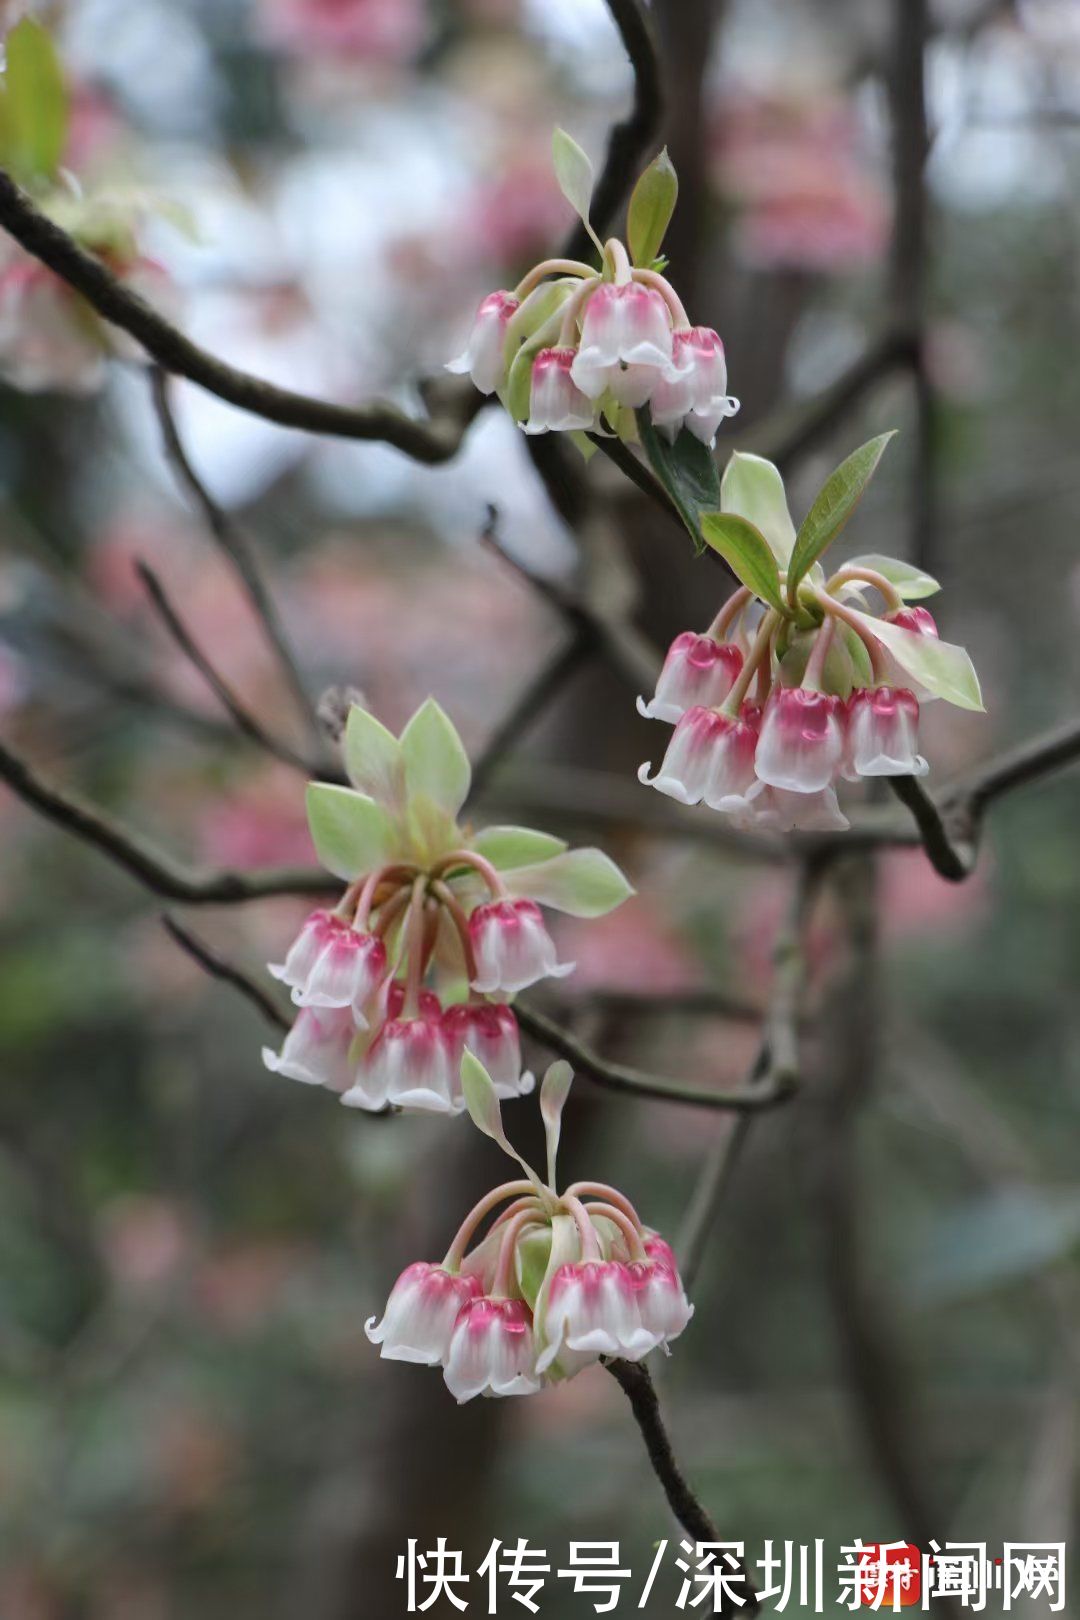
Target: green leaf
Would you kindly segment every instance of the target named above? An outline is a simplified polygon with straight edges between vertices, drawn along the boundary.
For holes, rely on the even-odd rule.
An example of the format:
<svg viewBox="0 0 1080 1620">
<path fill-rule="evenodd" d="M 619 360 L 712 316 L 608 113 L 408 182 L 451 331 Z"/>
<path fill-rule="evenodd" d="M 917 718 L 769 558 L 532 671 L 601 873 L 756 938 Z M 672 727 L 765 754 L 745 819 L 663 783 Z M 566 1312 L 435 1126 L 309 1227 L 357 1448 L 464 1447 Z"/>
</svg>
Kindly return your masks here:
<svg viewBox="0 0 1080 1620">
<path fill-rule="evenodd" d="M 786 568 L 795 542 L 795 529 L 789 511 L 782 477 L 774 464 L 756 454 L 735 451 L 732 455 L 725 470 L 720 487 L 720 508 L 722 512 L 741 516 L 756 526 L 768 542 L 779 565 Z"/>
<path fill-rule="evenodd" d="M 68 129 L 67 94 L 61 65 L 48 31 L 29 18 L 24 18 L 7 36 L 5 43 L 6 69 L 3 80 L 5 158 L 21 179 L 50 179 L 56 174 L 66 146 Z"/>
<path fill-rule="evenodd" d="M 372 798 L 336 784 L 312 783 L 307 787 L 306 804 L 309 827 L 319 861 L 326 869 L 344 880 L 352 880 L 386 862 L 394 852 L 395 830 L 390 817 Z"/>
<path fill-rule="evenodd" d="M 389 808 L 396 809 L 401 806 L 404 786 L 404 768 L 401 745 L 391 732 L 374 717 L 358 705 L 351 705 L 347 718 L 344 745 L 344 761 L 346 772 L 354 787 Z"/>
<path fill-rule="evenodd" d="M 684 428 L 672 445 L 654 429 L 647 406 L 636 413 L 639 437 L 651 467 L 672 499 L 690 534 L 697 552 L 702 551 L 701 518 L 704 513 L 717 510 L 721 503 L 719 474 L 711 451 Z"/>
<path fill-rule="evenodd" d="M 517 1280 L 522 1295 L 531 1308 L 535 1307 L 547 1270 L 552 1243 L 552 1234 L 550 1226 L 528 1229 L 518 1241 L 515 1253 Z"/>
<path fill-rule="evenodd" d="M 593 185 L 593 169 L 588 156 L 566 131 L 557 127 L 554 131 L 552 141 L 553 166 L 557 181 L 564 196 L 578 214 L 601 253 L 603 248 L 590 223 L 590 208 Z"/>
<path fill-rule="evenodd" d="M 851 662 L 854 674 L 854 686 L 867 687 L 874 684 L 873 666 L 865 643 L 855 630 L 848 624 L 838 620 L 836 627 L 836 637 L 845 647 Z"/>
<path fill-rule="evenodd" d="M 967 652 L 961 647 L 851 609 L 866 628 L 916 682 L 932 694 L 959 707 L 978 712 L 984 711 L 978 677 Z"/>
<path fill-rule="evenodd" d="M 627 239 L 633 263 L 638 266 L 648 266 L 656 258 L 671 219 L 678 197 L 678 181 L 675 169 L 665 146 L 638 179 L 629 202 L 627 224 Z"/>
<path fill-rule="evenodd" d="M 407 723 L 400 738 L 407 790 L 410 795 L 424 795 L 452 817 L 456 816 L 467 796 L 471 780 L 471 768 L 459 735 L 446 714 L 433 698 L 428 698 Z"/>
<path fill-rule="evenodd" d="M 481 830 L 470 841 L 471 848 L 501 870 L 545 861 L 564 852 L 568 847 L 565 841 L 544 832 L 525 827 L 507 826 L 493 826 Z"/>
<path fill-rule="evenodd" d="M 475 1126 L 499 1145 L 508 1155 L 519 1163 L 539 1191 L 542 1186 L 536 1173 L 513 1147 L 505 1134 L 500 1104 L 492 1081 L 485 1067 L 467 1048 L 461 1058 L 460 1075 L 466 1108 Z"/>
<path fill-rule="evenodd" d="M 765 537 L 753 523 L 733 513 L 710 512 L 703 516 L 701 525 L 704 538 L 725 560 L 742 583 L 764 602 L 782 612 L 787 612 L 781 589 L 776 559 Z"/>
<path fill-rule="evenodd" d="M 517 898 L 530 898 L 550 907 L 578 917 L 598 917 L 612 911 L 635 892 L 617 865 L 598 848 L 573 849 L 545 861 L 512 869 L 505 878 L 508 892 Z"/>
<path fill-rule="evenodd" d="M 937 593 L 941 588 L 939 582 L 927 573 L 909 563 L 883 555 L 870 554 L 854 558 L 845 566 L 868 568 L 881 574 L 894 586 L 905 601 L 917 601 Z"/>
<path fill-rule="evenodd" d="M 540 1094 L 540 1109 L 545 1129 L 547 1156 L 548 1184 L 554 1189 L 557 1155 L 561 1132 L 561 1122 L 562 1112 L 570 1091 L 574 1076 L 570 1065 L 562 1059 L 550 1065 L 543 1079 Z"/>
<path fill-rule="evenodd" d="M 825 481 L 798 532 L 788 572 L 788 592 L 792 600 L 798 583 L 841 531 L 854 510 L 876 468 L 886 446 L 895 433 L 889 432 L 870 440 L 850 455 Z"/>
</svg>

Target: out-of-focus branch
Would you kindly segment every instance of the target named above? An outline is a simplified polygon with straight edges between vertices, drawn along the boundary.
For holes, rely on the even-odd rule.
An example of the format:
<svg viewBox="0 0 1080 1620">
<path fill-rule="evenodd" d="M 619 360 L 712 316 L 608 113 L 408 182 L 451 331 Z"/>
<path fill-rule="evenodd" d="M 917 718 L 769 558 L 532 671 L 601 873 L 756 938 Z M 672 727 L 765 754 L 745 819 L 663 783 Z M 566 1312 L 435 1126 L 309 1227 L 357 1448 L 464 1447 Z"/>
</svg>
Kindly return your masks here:
<svg viewBox="0 0 1080 1620">
<path fill-rule="evenodd" d="M 611 226 L 660 128 L 663 106 L 659 64 L 650 22 L 640 0 L 607 0 L 608 8 L 630 60 L 634 79 L 633 102 L 629 115 L 611 128 L 604 163 L 592 194 L 591 211 L 592 224 L 600 236 Z M 571 232 L 562 250 L 566 257 L 580 258 L 590 252 L 590 238 L 580 222 Z"/>
<path fill-rule="evenodd" d="M 0 776 L 22 800 L 63 830 L 101 851 L 153 893 L 169 900 L 191 905 L 236 904 L 279 895 L 317 895 L 340 892 L 341 882 L 319 868 L 286 868 L 244 872 L 229 870 L 198 871 L 182 866 L 77 797 L 43 782 L 28 764 L 0 744 Z"/>
<path fill-rule="evenodd" d="M 135 566 L 152 605 L 169 635 L 186 658 L 198 672 L 232 719 L 239 732 L 272 756 L 308 774 L 317 774 L 310 764 L 283 742 L 273 736 L 247 708 L 199 646 L 170 600 L 158 575 L 145 561 L 139 560 Z"/>
<path fill-rule="evenodd" d="M 536 1009 L 516 1001 L 514 1010 L 522 1029 L 550 1051 L 570 1062 L 576 1071 L 602 1087 L 640 1097 L 692 1106 L 738 1112 L 758 1113 L 780 1105 L 791 1096 L 796 1077 L 783 1068 L 777 1070 L 768 1086 L 749 1085 L 737 1091 L 710 1091 L 702 1087 L 690 1086 L 604 1059 L 570 1032 Z M 752 1073 L 758 1072 L 759 1062 L 754 1063 Z"/>
<path fill-rule="evenodd" d="M 758 1022 L 764 1010 L 753 1002 L 726 990 L 703 988 L 658 992 L 653 994 L 601 989 L 567 1001 L 567 1005 L 582 1006 L 605 1017 L 615 1017 L 624 1023 L 628 1020 L 659 1018 L 676 1015 L 718 1019 L 739 1022 Z"/>
<path fill-rule="evenodd" d="M 264 1019 L 280 1031 L 288 1030 L 290 1021 L 263 988 L 238 967 L 228 961 L 169 914 L 162 916 L 163 925 L 176 944 L 195 960 L 208 975 L 232 986 L 260 1012 Z"/>
<path fill-rule="evenodd" d="M 304 720 L 311 732 L 319 734 L 317 717 L 280 619 L 248 540 L 210 494 L 192 466 L 180 437 L 169 399 L 169 377 L 159 366 L 150 369 L 151 392 L 167 456 L 179 481 L 195 502 L 216 542 L 234 569 Z"/>
<path fill-rule="evenodd" d="M 579 633 L 574 635 L 541 666 L 514 704 L 499 723 L 485 747 L 473 765 L 471 791 L 475 793 L 482 791 L 489 778 L 506 756 L 513 751 L 523 735 L 591 654 L 591 639 Z"/>
<path fill-rule="evenodd" d="M 166 372 L 184 377 L 240 409 L 288 427 L 322 435 L 387 442 L 417 461 L 434 465 L 452 458 L 461 444 L 461 428 L 456 424 L 423 423 L 382 402 L 355 408 L 297 393 L 235 368 L 198 346 L 119 280 L 108 268 L 38 209 L 7 172 L 0 170 L 0 227 L 83 296 L 102 317 L 131 335 Z"/>
<path fill-rule="evenodd" d="M 664 1423 L 655 1388 L 647 1368 L 643 1363 L 614 1358 L 603 1363 L 625 1393 L 642 1436 L 652 1466 L 674 1516 L 693 1542 L 716 1543 L 721 1539 L 714 1523 L 690 1486 L 681 1470 Z M 759 1611 L 758 1597 L 744 1567 L 740 1578 L 734 1570 L 727 1579 L 731 1588 L 741 1587 L 742 1603 L 732 1612 L 754 1614 Z"/>
</svg>

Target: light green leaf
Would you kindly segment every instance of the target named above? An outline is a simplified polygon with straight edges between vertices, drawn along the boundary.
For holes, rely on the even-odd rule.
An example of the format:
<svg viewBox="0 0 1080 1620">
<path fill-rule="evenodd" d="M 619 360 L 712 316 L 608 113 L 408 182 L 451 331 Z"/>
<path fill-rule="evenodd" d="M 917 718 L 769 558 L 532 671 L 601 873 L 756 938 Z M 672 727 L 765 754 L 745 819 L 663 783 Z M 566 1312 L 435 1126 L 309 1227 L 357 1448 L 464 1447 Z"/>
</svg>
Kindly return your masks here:
<svg viewBox="0 0 1080 1620">
<path fill-rule="evenodd" d="M 870 554 L 854 558 L 845 566 L 868 568 L 883 575 L 897 590 L 905 601 L 917 601 L 937 593 L 941 588 L 939 582 L 927 573 L 909 563 L 883 555 Z"/>
<path fill-rule="evenodd" d="M 529 1228 L 518 1241 L 515 1253 L 515 1261 L 518 1284 L 522 1295 L 531 1308 L 535 1307 L 547 1270 L 552 1243 L 552 1234 L 550 1225 L 536 1228 Z"/>
<path fill-rule="evenodd" d="M 562 1059 L 549 1066 L 543 1080 L 540 1093 L 540 1109 L 545 1129 L 547 1156 L 548 1185 L 554 1190 L 557 1155 L 561 1132 L 561 1122 L 562 1112 L 570 1091 L 574 1076 L 570 1065 Z"/>
<path fill-rule="evenodd" d="M 312 783 L 307 787 L 306 804 L 309 827 L 319 861 L 328 870 L 342 879 L 352 880 L 386 862 L 394 852 L 395 829 L 388 815 L 372 798 L 336 784 Z"/>
<path fill-rule="evenodd" d="M 475 1126 L 499 1145 L 508 1155 L 519 1163 L 535 1186 L 540 1190 L 542 1186 L 536 1173 L 513 1147 L 505 1134 L 500 1105 L 493 1082 L 485 1067 L 467 1048 L 461 1058 L 460 1075 L 466 1108 Z"/>
<path fill-rule="evenodd" d="M 678 197 L 678 181 L 675 169 L 665 147 L 652 161 L 637 181 L 629 202 L 627 221 L 627 239 L 633 263 L 638 266 L 648 266 L 656 258 L 671 219 Z"/>
<path fill-rule="evenodd" d="M 588 156 L 566 131 L 557 127 L 553 132 L 552 147 L 553 166 L 557 181 L 564 196 L 578 214 L 602 254 L 602 245 L 593 231 L 590 221 L 590 208 L 593 185 L 593 169 Z"/>
<path fill-rule="evenodd" d="M 636 414 L 639 437 L 649 463 L 674 503 L 691 536 L 696 551 L 702 551 L 701 520 L 703 513 L 717 509 L 720 504 L 720 481 L 715 461 L 711 451 L 684 428 L 672 445 L 654 427 L 647 407 L 642 407 Z"/>
<path fill-rule="evenodd" d="M 53 43 L 47 31 L 30 18 L 24 18 L 7 36 L 5 43 L 6 68 L 3 79 L 3 129 L 6 160 L 21 179 L 48 179 L 55 175 L 65 150 L 68 130 L 68 104 L 63 72 Z"/>
<path fill-rule="evenodd" d="M 397 809 L 402 804 L 404 785 L 404 768 L 401 745 L 389 730 L 371 714 L 355 704 L 350 707 L 346 724 L 344 747 L 344 763 L 347 774 L 354 787 L 388 808 Z"/>
<path fill-rule="evenodd" d="M 788 591 L 792 599 L 798 583 L 840 532 L 850 517 L 874 472 L 888 442 L 895 435 L 892 431 L 870 440 L 854 452 L 831 474 L 819 492 L 798 532 L 788 572 Z"/>
<path fill-rule="evenodd" d="M 857 613 L 858 618 L 865 627 L 917 683 L 935 696 L 962 708 L 979 712 L 984 710 L 978 678 L 969 656 L 964 648 L 863 613 Z"/>
<path fill-rule="evenodd" d="M 564 852 L 568 847 L 565 841 L 544 832 L 530 828 L 513 826 L 493 826 L 481 830 L 471 840 L 471 848 L 501 870 L 544 861 Z"/>
<path fill-rule="evenodd" d="M 782 477 L 774 464 L 756 454 L 735 451 L 730 458 L 721 481 L 720 510 L 725 513 L 733 513 L 744 518 L 756 526 L 768 542 L 780 566 L 786 567 L 795 542 L 795 529 L 789 511 Z"/>
<path fill-rule="evenodd" d="M 846 699 L 856 685 L 872 684 L 872 672 L 868 682 L 857 682 L 848 643 L 838 634 L 831 638 L 824 665 L 822 689 Z M 780 663 L 781 683 L 786 687 L 802 685 L 810 654 L 819 632 L 801 632 L 791 638 L 791 642 Z M 863 659 L 868 670 L 870 665 L 866 649 L 862 647 Z M 854 641 L 860 641 L 855 632 L 849 632 Z"/>
<path fill-rule="evenodd" d="M 508 892 L 517 898 L 527 898 L 577 917 L 597 917 L 612 911 L 635 892 L 617 865 L 598 848 L 573 849 L 540 863 L 514 868 L 507 873 L 506 884 Z"/>
<path fill-rule="evenodd" d="M 788 612 L 782 595 L 776 559 L 765 537 L 753 523 L 733 513 L 710 512 L 702 515 L 701 531 L 707 543 L 723 557 L 740 581 L 764 602 L 782 612 Z"/>
<path fill-rule="evenodd" d="M 836 627 L 836 639 L 844 644 L 851 662 L 854 674 L 854 686 L 867 687 L 874 684 L 873 668 L 866 644 L 853 628 L 842 621 L 838 621 Z"/>
<path fill-rule="evenodd" d="M 433 698 L 428 698 L 414 714 L 402 732 L 400 741 L 405 770 L 406 787 L 410 795 L 424 795 L 451 816 L 456 816 L 467 796 L 471 780 L 471 768 L 459 735 L 446 714 Z"/>
</svg>

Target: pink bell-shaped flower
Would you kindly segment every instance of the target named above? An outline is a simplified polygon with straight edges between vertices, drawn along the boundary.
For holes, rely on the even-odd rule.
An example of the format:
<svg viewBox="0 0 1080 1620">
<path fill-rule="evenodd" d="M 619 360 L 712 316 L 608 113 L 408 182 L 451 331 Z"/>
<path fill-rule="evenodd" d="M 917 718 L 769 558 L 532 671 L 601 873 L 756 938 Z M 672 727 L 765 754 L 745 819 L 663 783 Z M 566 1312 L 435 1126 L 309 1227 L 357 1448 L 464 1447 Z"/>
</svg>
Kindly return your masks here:
<svg viewBox="0 0 1080 1620">
<path fill-rule="evenodd" d="M 357 1067 L 351 1087 L 342 1098 L 343 1104 L 376 1112 L 388 1106 L 412 1110 L 445 1113 L 454 1112 L 451 1050 L 443 1029 L 437 997 L 429 996 L 418 1017 L 387 1017 Z"/>
<path fill-rule="evenodd" d="M 443 1362 L 448 1352 L 453 1328 L 460 1310 L 482 1291 L 477 1277 L 451 1273 L 443 1267 L 425 1262 L 415 1262 L 402 1273 L 392 1288 L 380 1323 L 373 1315 L 365 1325 L 365 1333 L 371 1342 L 380 1346 L 382 1358 L 434 1366 Z"/>
<path fill-rule="evenodd" d="M 529 899 L 504 899 L 481 905 L 474 910 L 469 920 L 469 932 L 476 963 L 473 988 L 486 995 L 496 991 L 515 993 L 546 977 L 560 978 L 573 971 L 574 963 L 558 963 L 554 942 L 548 932 L 538 905 Z"/>
<path fill-rule="evenodd" d="M 351 1012 L 346 1008 L 320 1008 L 304 1007 L 299 1013 L 286 1036 L 280 1054 L 267 1047 L 262 1049 L 262 1060 L 267 1069 L 303 1083 L 321 1085 L 339 1092 L 347 1092 L 351 1079 L 349 1055 L 356 1031 Z"/>
<path fill-rule="evenodd" d="M 639 1360 L 659 1344 L 661 1336 L 645 1327 L 640 1310 L 638 1288 L 631 1267 L 616 1261 L 593 1260 L 566 1264 L 558 1269 L 551 1281 L 544 1318 L 545 1345 L 536 1363 L 540 1374 L 558 1360 L 565 1349 L 575 1357 L 609 1355 Z"/>
<path fill-rule="evenodd" d="M 444 1378 L 449 1391 L 462 1403 L 481 1394 L 498 1397 L 533 1393 L 542 1386 L 535 1365 L 532 1315 L 525 1301 L 483 1296 L 469 1301 L 462 1308 L 455 1322 L 445 1363 Z"/>
<path fill-rule="evenodd" d="M 694 327 L 673 334 L 673 363 L 676 374 L 659 382 L 650 397 L 650 414 L 654 425 L 673 441 L 684 426 L 703 442 L 712 446 L 721 421 L 737 412 L 740 401 L 727 394 L 727 374 L 724 347 L 719 335 L 710 328 Z"/>
<path fill-rule="evenodd" d="M 885 616 L 885 622 L 920 635 L 939 638 L 939 631 L 935 619 L 928 609 L 920 605 L 903 607 Z M 883 667 L 880 678 L 891 686 L 912 691 L 919 702 L 933 701 L 937 695 L 923 686 L 911 676 L 888 649 L 883 649 Z"/>
<path fill-rule="evenodd" d="M 591 429 L 595 424 L 596 410 L 591 400 L 582 391 L 572 376 L 574 352 L 571 348 L 551 348 L 540 351 L 532 365 L 529 418 L 523 425 L 525 433 L 534 434 L 551 430 L 562 431 Z"/>
<path fill-rule="evenodd" d="M 827 788 L 833 781 L 842 763 L 844 750 L 843 704 L 837 696 L 802 688 L 775 689 L 765 708 L 755 758 L 755 768 L 758 778 L 769 786 L 794 793 L 815 793 Z"/>
<path fill-rule="evenodd" d="M 469 374 L 476 388 L 485 395 L 490 395 L 499 387 L 505 376 L 504 346 L 507 325 L 519 306 L 519 300 L 509 291 L 500 290 L 487 295 L 479 305 L 465 351 L 444 368 L 455 374 Z"/>
<path fill-rule="evenodd" d="M 480 1060 L 494 1084 L 497 1097 L 502 1101 L 526 1095 L 536 1086 L 532 1072 L 522 1071 L 520 1036 L 517 1020 L 510 1007 L 500 1003 L 474 1002 L 449 1006 L 443 1015 L 443 1028 L 450 1048 L 455 1106 L 464 1108 L 459 1072 L 461 1056 L 467 1048 Z"/>
<path fill-rule="evenodd" d="M 735 721 L 711 708 L 696 706 L 687 710 L 677 724 L 656 776 L 649 777 L 650 762 L 644 763 L 637 772 L 640 781 L 686 805 L 699 803 L 708 794 L 710 803 L 717 807 L 722 796 L 743 791 L 753 779 L 753 751 L 756 744 L 756 731 L 741 721 Z"/>
<path fill-rule="evenodd" d="M 926 760 L 918 754 L 919 703 L 913 692 L 905 688 L 879 686 L 854 691 L 847 703 L 847 758 L 844 774 L 849 778 L 904 775 L 923 776 L 929 768 Z"/>
<path fill-rule="evenodd" d="M 830 832 L 847 830 L 849 822 L 840 809 L 835 790 L 831 785 L 815 792 L 790 791 L 769 786 L 756 780 L 743 797 L 727 799 L 722 807 L 736 826 L 752 832 Z"/>
<path fill-rule="evenodd" d="M 676 637 L 666 655 L 653 698 L 647 703 L 639 696 L 637 700 L 638 711 L 645 717 L 675 723 L 690 708 L 696 706 L 712 707 L 720 705 L 728 695 L 742 667 L 743 655 L 738 647 L 729 642 L 719 643 L 711 636 L 686 631 Z"/>
<path fill-rule="evenodd" d="M 370 1002 L 386 973 L 387 955 L 382 940 L 371 934 L 358 931 L 342 918 L 318 910 L 307 919 L 283 964 L 271 965 L 270 970 L 275 977 L 291 986 L 294 1004 L 309 1007 L 351 1007 L 358 1027 L 366 1027 L 367 1021 L 362 1009 Z"/>
<path fill-rule="evenodd" d="M 585 306 L 580 346 L 572 366 L 572 379 L 584 394 L 595 401 L 608 389 L 620 404 L 635 408 L 644 405 L 663 378 L 675 376 L 671 322 L 667 306 L 659 291 L 634 283 L 618 286 L 606 282 L 597 287 Z"/>
<path fill-rule="evenodd" d="M 627 1268 L 633 1281 L 638 1306 L 643 1326 L 666 1350 L 669 1343 L 681 1334 L 693 1316 L 694 1308 L 688 1301 L 676 1265 L 662 1258 L 652 1257 L 643 1262 L 634 1262 Z"/>
</svg>

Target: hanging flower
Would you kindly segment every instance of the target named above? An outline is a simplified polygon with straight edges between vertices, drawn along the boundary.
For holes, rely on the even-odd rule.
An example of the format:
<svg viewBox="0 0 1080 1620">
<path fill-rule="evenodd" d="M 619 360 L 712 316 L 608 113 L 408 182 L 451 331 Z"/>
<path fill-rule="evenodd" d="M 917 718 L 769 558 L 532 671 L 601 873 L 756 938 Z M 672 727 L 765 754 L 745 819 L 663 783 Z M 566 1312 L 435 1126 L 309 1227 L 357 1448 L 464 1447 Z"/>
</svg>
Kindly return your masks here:
<svg viewBox="0 0 1080 1620">
<path fill-rule="evenodd" d="M 381 1322 L 372 1316 L 365 1325 L 365 1333 L 371 1342 L 378 1345 L 383 1358 L 438 1366 L 445 1360 L 456 1321 L 461 1310 L 480 1293 L 478 1278 L 449 1272 L 442 1267 L 424 1262 L 415 1262 L 402 1273 L 391 1292 Z"/>
<path fill-rule="evenodd" d="M 489 396 L 500 384 L 504 371 L 504 348 L 510 319 L 519 307 L 519 300 L 510 292 L 500 290 L 485 297 L 479 306 L 465 351 L 456 360 L 449 362 L 446 369 L 457 374 L 468 374 L 479 391 Z"/>
<path fill-rule="evenodd" d="M 473 986 L 478 991 L 515 993 L 546 977 L 561 978 L 572 972 L 574 963 L 561 964 L 557 961 L 556 948 L 546 928 L 539 906 L 534 901 L 505 899 L 491 902 L 478 907 L 470 917 L 469 932 L 476 963 Z"/>
<path fill-rule="evenodd" d="M 307 1084 L 321 1085 L 338 1092 L 347 1091 L 351 1081 L 350 1052 L 356 1029 L 348 1009 L 304 1007 L 300 1012 L 285 1038 L 280 1054 L 263 1047 L 262 1058 L 265 1066 L 271 1071 Z"/>
<path fill-rule="evenodd" d="M 636 705 L 643 717 L 676 723 L 688 708 L 696 706 L 717 707 L 727 696 L 742 667 L 743 657 L 741 649 L 733 643 L 719 641 L 712 636 L 686 631 L 677 636 L 668 650 L 653 698 L 648 702 L 639 697 Z"/>
</svg>

